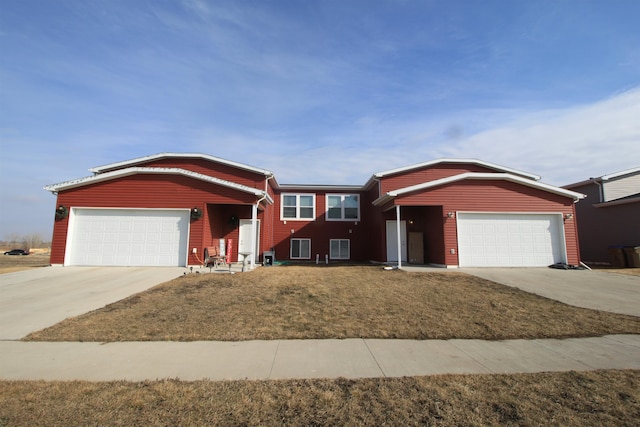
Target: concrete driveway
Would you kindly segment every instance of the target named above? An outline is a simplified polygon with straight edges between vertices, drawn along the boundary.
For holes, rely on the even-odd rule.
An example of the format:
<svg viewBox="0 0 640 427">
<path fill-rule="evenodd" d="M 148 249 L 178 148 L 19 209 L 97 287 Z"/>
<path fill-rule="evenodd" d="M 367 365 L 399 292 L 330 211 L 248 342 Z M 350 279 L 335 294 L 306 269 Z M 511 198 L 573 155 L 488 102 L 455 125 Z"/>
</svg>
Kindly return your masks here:
<svg viewBox="0 0 640 427">
<path fill-rule="evenodd" d="M 96 309 L 180 276 L 187 269 L 176 267 L 151 268 L 147 267 L 47 267 L 0 275 L 0 340 L 13 340 L 22 338 L 31 332 L 39 330 L 57 323 L 69 317 L 76 316 Z"/>
<path fill-rule="evenodd" d="M 606 272 L 583 270 L 562 270 L 547 268 L 461 268 L 460 271 L 502 284 L 514 287 L 552 299 L 576 306 L 636 316 L 640 316 L 640 277 Z"/>
</svg>

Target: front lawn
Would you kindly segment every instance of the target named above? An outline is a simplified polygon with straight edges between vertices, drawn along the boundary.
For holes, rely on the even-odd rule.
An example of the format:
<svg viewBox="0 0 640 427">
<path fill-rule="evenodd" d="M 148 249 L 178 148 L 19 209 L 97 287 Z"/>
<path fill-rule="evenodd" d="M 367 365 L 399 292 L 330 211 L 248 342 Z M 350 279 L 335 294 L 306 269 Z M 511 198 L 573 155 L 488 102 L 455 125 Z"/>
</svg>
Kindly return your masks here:
<svg viewBox="0 0 640 427">
<path fill-rule="evenodd" d="M 459 426 L 486 425 L 625 426 L 637 426 L 640 409 L 640 371 L 597 371 L 506 375 L 447 375 L 430 377 L 320 380 L 184 382 L 170 380 L 138 382 L 0 382 L 0 425 L 23 426 L 84 426 L 88 425 L 147 426 L 188 425 L 260 426 L 389 425 L 397 426 L 418 425 Z"/>
<path fill-rule="evenodd" d="M 640 334 L 640 318 L 573 307 L 459 272 L 415 273 L 400 271 L 387 271 L 375 266 L 288 266 L 263 268 L 245 274 L 190 274 L 87 314 L 67 320 L 44 330 L 30 334 L 26 339 L 44 341 L 130 341 L 163 340 L 187 341 L 202 340 L 248 340 L 352 338 L 445 339 L 522 339 L 596 336 L 621 333 Z"/>
</svg>

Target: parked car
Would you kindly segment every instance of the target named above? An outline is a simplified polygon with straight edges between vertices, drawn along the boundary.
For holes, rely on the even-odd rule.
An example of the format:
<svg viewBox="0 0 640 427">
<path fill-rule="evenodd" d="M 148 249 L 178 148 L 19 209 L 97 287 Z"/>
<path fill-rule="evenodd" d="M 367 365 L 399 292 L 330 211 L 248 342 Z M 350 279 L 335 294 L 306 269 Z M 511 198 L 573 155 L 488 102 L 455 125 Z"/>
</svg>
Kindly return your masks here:
<svg viewBox="0 0 640 427">
<path fill-rule="evenodd" d="M 4 255 L 29 255 L 29 252 L 25 250 L 21 249 L 15 249 L 8 251 L 4 252 Z"/>
</svg>

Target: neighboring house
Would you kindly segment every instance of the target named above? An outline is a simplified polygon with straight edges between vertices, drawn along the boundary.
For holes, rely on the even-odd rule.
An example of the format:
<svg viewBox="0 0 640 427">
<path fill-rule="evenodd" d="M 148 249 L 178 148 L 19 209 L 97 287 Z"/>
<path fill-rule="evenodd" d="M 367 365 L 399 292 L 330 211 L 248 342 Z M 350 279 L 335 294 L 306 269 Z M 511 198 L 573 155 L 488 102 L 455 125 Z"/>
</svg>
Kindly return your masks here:
<svg viewBox="0 0 640 427">
<path fill-rule="evenodd" d="M 276 260 L 331 261 L 370 261 L 427 264 L 450 267 L 463 266 L 545 266 L 556 263 L 578 264 L 580 260 L 576 230 L 574 203 L 585 196 L 576 192 L 540 183 L 538 176 L 474 159 L 442 159 L 374 174 L 364 185 L 287 185 L 278 183 L 272 172 L 203 154 L 163 153 L 89 169 L 95 175 L 44 187 L 58 196 L 50 262 L 60 265 L 166 265 L 182 266 L 201 264 L 204 248 L 221 244 L 234 262 L 248 255 L 252 264 L 262 261 L 263 251 L 274 251 Z"/>
<path fill-rule="evenodd" d="M 630 246 L 640 246 L 640 167 L 586 180 L 565 186 L 564 188 L 586 194 L 588 198 L 576 207 L 580 247 L 582 258 L 585 262 L 598 263 L 606 263 L 612 261 L 609 247 Z"/>
</svg>

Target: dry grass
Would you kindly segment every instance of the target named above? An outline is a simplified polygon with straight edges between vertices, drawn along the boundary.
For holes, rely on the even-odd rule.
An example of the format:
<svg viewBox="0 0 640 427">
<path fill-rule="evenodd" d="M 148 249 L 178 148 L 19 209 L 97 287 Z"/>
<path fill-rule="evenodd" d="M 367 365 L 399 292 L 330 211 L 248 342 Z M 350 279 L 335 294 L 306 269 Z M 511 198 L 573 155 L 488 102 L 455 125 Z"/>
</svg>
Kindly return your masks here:
<svg viewBox="0 0 640 427">
<path fill-rule="evenodd" d="M 327 425 L 438 425 L 442 426 L 489 425 L 637 426 L 640 418 L 640 371 L 597 371 L 508 375 L 450 375 L 430 377 L 365 379 L 210 382 L 206 381 L 191 382 L 165 381 L 131 383 L 127 382 L 0 382 L 0 425 L 22 426 L 183 425 L 275 426 L 286 425 L 322 426 Z"/>
<path fill-rule="evenodd" d="M 47 253 L 38 253 L 25 256 L 16 256 L 2 255 L 3 251 L 0 254 L 0 274 L 2 274 L 40 267 L 48 266 L 50 262 L 50 255 Z"/>
<path fill-rule="evenodd" d="M 383 271 L 380 267 L 364 266 L 340 267 L 291 267 L 262 268 L 247 274 L 226 274 L 188 275 L 90 313 L 63 322 L 28 336 L 27 340 L 54 341 L 97 341 L 216 340 L 364 338 L 435 339 L 499 339 L 596 336 L 618 333 L 640 333 L 640 318 L 573 307 L 462 273 L 411 273 L 400 271 Z"/>
</svg>

